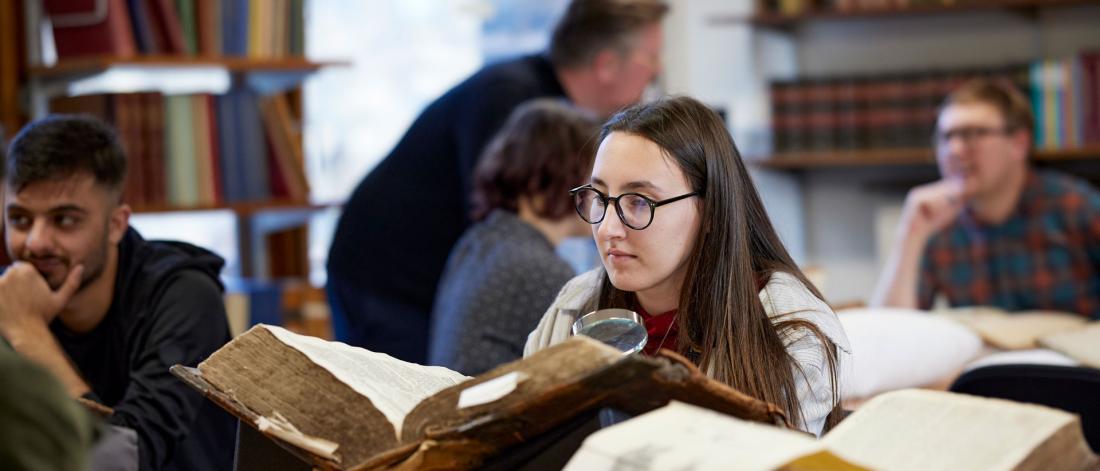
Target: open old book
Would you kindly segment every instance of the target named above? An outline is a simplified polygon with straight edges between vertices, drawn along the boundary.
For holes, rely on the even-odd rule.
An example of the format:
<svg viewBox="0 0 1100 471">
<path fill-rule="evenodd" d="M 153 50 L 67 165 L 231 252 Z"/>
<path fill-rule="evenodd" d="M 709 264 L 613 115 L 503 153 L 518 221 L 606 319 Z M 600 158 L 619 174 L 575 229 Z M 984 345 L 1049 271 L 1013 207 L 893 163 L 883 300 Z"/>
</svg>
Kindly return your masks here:
<svg viewBox="0 0 1100 471">
<path fill-rule="evenodd" d="M 1100 464 L 1085 442 L 1077 415 L 1041 406 L 928 390 L 902 390 L 881 395 L 868 402 L 819 440 L 805 434 L 740 420 L 678 402 L 590 435 L 570 461 L 567 470 L 719 469 L 728 470 L 974 470 L 1005 471 L 1009 470 L 1078 471 L 1096 469 Z"/>
<path fill-rule="evenodd" d="M 778 407 L 752 398 L 706 378 L 687 361 L 670 352 L 660 357 L 623 356 L 618 350 L 581 336 L 471 379 L 441 367 L 426 367 L 347 345 L 294 334 L 279 327 L 259 325 L 240 335 L 195 368 L 173 367 L 172 372 L 242 420 L 315 467 L 330 469 L 413 468 L 456 469 L 475 467 L 506 448 L 550 430 L 581 412 L 608 405 L 636 415 L 660 407 L 673 399 L 692 403 L 751 421 L 786 423 Z"/>
<path fill-rule="evenodd" d="M 992 307 L 955 308 L 937 314 L 958 322 L 972 329 L 987 343 L 994 347 L 1006 350 L 1032 349 L 1042 347 L 1050 348 L 1071 357 L 1085 365 L 1100 368 L 1100 321 L 1091 322 L 1083 316 L 1064 312 L 1042 311 L 1008 312 Z"/>
</svg>

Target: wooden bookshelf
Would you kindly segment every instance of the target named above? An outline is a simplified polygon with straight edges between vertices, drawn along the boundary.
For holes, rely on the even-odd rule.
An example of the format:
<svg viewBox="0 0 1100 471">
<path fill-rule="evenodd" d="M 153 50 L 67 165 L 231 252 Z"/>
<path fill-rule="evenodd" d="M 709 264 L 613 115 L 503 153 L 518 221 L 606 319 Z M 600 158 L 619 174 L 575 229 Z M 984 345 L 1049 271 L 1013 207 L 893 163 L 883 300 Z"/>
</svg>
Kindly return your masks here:
<svg viewBox="0 0 1100 471">
<path fill-rule="evenodd" d="M 136 214 L 179 214 L 226 211 L 235 221 L 242 276 L 266 278 L 272 257 L 297 259 L 295 277 L 308 275 L 308 222 L 319 212 L 341 204 L 311 204 L 302 148 L 302 82 L 322 68 L 349 64 L 341 61 L 313 61 L 304 57 L 305 23 L 302 2 L 260 2 L 245 11 L 230 3 L 167 2 L 151 10 L 146 2 L 118 2 L 127 12 L 108 11 L 108 19 L 80 27 L 93 28 L 74 35 L 71 25 L 50 25 L 46 3 L 26 0 L 22 5 L 25 65 L 19 76 L 29 119 L 39 119 L 52 111 L 90 114 L 114 125 L 129 154 L 132 177 L 126 192 Z M 109 21 L 123 13 L 128 13 L 128 21 Z M 9 25 L 8 15 L 0 13 L 0 25 Z M 270 242 L 278 254 L 266 252 Z M 52 27 L 52 41 L 43 33 Z"/>
<path fill-rule="evenodd" d="M 142 77 L 129 85 L 127 92 L 160 91 L 167 92 L 181 86 L 194 86 L 196 72 L 206 78 L 199 80 L 205 83 L 228 85 L 226 77 L 240 76 L 254 89 L 263 94 L 274 94 L 294 89 L 307 77 L 325 67 L 347 65 L 346 62 L 333 61 L 325 62 L 310 61 L 302 57 L 256 58 L 229 56 L 216 57 L 194 56 L 165 56 L 146 55 L 129 57 L 97 56 L 63 60 L 49 66 L 33 66 L 28 69 L 28 85 L 32 118 L 40 118 L 49 111 L 48 101 L 51 97 L 70 95 L 70 85 L 78 81 L 92 81 L 81 94 L 119 92 L 107 78 L 114 72 Z M 211 92 L 220 92 L 216 87 Z"/>
<path fill-rule="evenodd" d="M 1090 5 L 1100 5 L 1099 0 L 975 0 L 950 4 L 928 4 L 904 6 L 896 6 L 885 8 L 839 10 L 835 9 L 811 9 L 795 14 L 786 14 L 774 12 L 764 12 L 760 8 L 756 14 L 749 16 L 715 16 L 710 19 L 711 24 L 751 23 L 755 26 L 788 31 L 806 22 L 821 20 L 838 20 L 867 18 L 908 17 L 998 11 L 1011 11 L 1033 17 L 1042 9 Z"/>
<path fill-rule="evenodd" d="M 908 166 L 935 166 L 935 159 L 931 148 L 900 148 L 892 149 L 822 151 L 778 154 L 753 162 L 760 167 L 778 170 L 808 170 L 834 168 L 886 168 Z M 1100 162 L 1100 146 L 1073 149 L 1041 150 L 1034 152 L 1034 161 L 1040 163 L 1077 162 Z"/>
<path fill-rule="evenodd" d="M 809 170 L 817 168 L 844 167 L 857 167 L 880 166 L 885 167 L 907 165 L 931 165 L 935 163 L 935 159 L 930 149 L 875 149 L 877 150 L 820 151 L 777 154 L 762 160 L 756 161 L 759 166 L 780 170 Z"/>
<path fill-rule="evenodd" d="M 126 58 L 107 56 L 98 56 L 76 59 L 68 59 L 49 66 L 36 66 L 29 69 L 30 76 L 43 79 L 58 78 L 68 78 L 74 75 L 93 75 L 109 71 L 114 68 L 140 68 L 147 71 L 154 71 L 158 69 L 203 68 L 221 69 L 233 73 L 300 72 L 310 73 L 325 67 L 346 65 L 346 62 L 317 62 L 298 57 L 262 59 L 245 57 L 162 56 L 137 56 Z"/>
<path fill-rule="evenodd" d="M 343 203 L 314 203 L 285 200 L 264 200 L 251 202 L 226 204 L 185 206 L 163 205 L 139 205 L 132 207 L 134 213 L 181 213 L 229 210 L 240 216 L 249 216 L 264 213 L 284 211 L 318 211 L 341 206 Z"/>
</svg>

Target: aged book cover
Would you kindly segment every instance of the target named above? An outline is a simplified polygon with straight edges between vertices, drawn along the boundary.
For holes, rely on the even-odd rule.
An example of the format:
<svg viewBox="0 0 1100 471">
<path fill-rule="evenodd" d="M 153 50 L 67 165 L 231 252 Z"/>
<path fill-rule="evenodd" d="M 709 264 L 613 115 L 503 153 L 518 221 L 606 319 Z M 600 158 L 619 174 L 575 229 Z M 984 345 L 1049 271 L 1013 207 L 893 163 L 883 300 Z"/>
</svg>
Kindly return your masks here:
<svg viewBox="0 0 1100 471">
<path fill-rule="evenodd" d="M 257 325 L 216 352 L 196 369 L 173 367 L 173 372 L 223 407 L 316 467 L 331 469 L 369 469 L 387 467 L 426 469 L 460 469 L 473 467 L 510 446 L 550 430 L 578 414 L 606 405 L 637 414 L 661 407 L 673 398 L 752 421 L 787 424 L 778 407 L 755 399 L 709 379 L 683 358 L 667 351 L 660 357 L 623 356 L 619 351 L 587 338 L 577 337 L 525 359 L 506 364 L 472 379 L 449 370 L 407 363 L 379 353 L 292 333 L 279 327 Z"/>
</svg>

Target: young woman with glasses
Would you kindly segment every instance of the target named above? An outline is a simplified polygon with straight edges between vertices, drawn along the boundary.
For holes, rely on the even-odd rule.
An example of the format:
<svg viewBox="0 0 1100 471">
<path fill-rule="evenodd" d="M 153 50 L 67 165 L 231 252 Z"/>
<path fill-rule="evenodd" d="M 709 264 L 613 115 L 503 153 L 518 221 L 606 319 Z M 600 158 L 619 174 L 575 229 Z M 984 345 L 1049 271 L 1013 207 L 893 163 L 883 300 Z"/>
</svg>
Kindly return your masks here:
<svg viewBox="0 0 1100 471">
<path fill-rule="evenodd" d="M 631 107 L 604 124 L 589 183 L 570 192 L 581 219 L 590 224 L 604 266 L 569 281 L 528 339 L 525 356 L 568 338 L 574 318 L 596 309 L 614 307 L 636 310 L 644 317 L 649 335 L 646 352 L 666 347 L 687 356 L 710 376 L 748 394 L 779 405 L 799 428 L 819 435 L 839 403 L 837 376 L 840 357 L 848 353 L 848 342 L 837 317 L 791 259 L 774 230 L 741 159 L 720 117 L 692 98 L 682 97 Z"/>
</svg>

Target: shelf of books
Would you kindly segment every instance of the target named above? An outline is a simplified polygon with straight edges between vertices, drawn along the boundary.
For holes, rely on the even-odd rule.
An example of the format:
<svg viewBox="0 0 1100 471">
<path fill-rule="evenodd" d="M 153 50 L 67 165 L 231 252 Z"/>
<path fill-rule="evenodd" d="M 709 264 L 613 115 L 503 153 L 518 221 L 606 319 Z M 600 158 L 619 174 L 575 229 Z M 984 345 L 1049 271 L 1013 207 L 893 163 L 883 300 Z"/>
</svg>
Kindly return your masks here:
<svg viewBox="0 0 1100 471">
<path fill-rule="evenodd" d="M 281 94 L 261 96 L 244 88 L 235 88 L 224 94 L 163 95 L 155 92 L 70 96 L 55 98 L 49 104 L 53 113 L 88 113 L 115 125 L 130 160 L 130 170 L 125 189 L 126 200 L 136 207 L 187 208 L 230 207 L 234 204 L 265 201 L 288 201 L 303 203 L 308 202 L 309 186 L 305 173 L 299 128 L 287 96 Z"/>
<path fill-rule="evenodd" d="M 968 80 L 978 77 L 987 77 L 1012 83 L 1029 97 L 1035 120 L 1034 136 L 1035 160 L 1044 163 L 1071 161 L 1100 161 L 1100 52 L 1085 52 L 1074 56 L 990 69 L 955 70 L 839 77 L 807 78 L 771 82 L 773 156 L 760 164 L 775 169 L 807 169 L 843 166 L 877 166 L 924 165 L 934 163 L 932 138 L 940 103 L 949 92 Z"/>
<path fill-rule="evenodd" d="M 66 77 L 76 75 L 91 75 L 106 72 L 115 68 L 139 68 L 146 71 L 154 72 L 158 69 L 175 70 L 179 69 L 210 68 L 219 69 L 234 73 L 295 72 L 314 72 L 324 67 L 341 64 L 336 62 L 314 62 L 301 57 L 261 58 L 163 55 L 155 55 L 127 57 L 105 55 L 66 59 L 49 66 L 36 66 L 29 69 L 30 76 L 45 78 Z"/>
<path fill-rule="evenodd" d="M 879 149 L 844 151 L 823 151 L 777 154 L 756 162 L 762 167 L 780 170 L 804 170 L 851 167 L 878 167 L 883 168 L 909 166 L 935 166 L 935 158 L 931 148 L 898 148 L 896 149 Z M 1053 150 L 1038 150 L 1033 155 L 1033 160 L 1040 164 L 1056 164 L 1064 162 L 1100 162 L 1100 146 L 1080 148 Z"/>
<path fill-rule="evenodd" d="M 757 13 L 749 17 L 720 17 L 712 19 L 714 23 L 749 22 L 757 26 L 783 30 L 790 30 L 803 23 L 810 21 L 867 18 L 890 18 L 998 11 L 1011 11 L 1033 16 L 1041 9 L 1046 9 L 1100 4 L 1098 0 L 972 0 L 966 1 L 942 0 L 827 0 L 823 1 L 807 0 L 763 0 L 758 3 Z"/>
<path fill-rule="evenodd" d="M 91 114 L 115 126 L 131 165 L 123 196 L 136 212 L 154 213 L 229 210 L 236 216 L 242 276 L 252 278 L 306 277 L 308 273 L 306 224 L 313 213 L 331 206 L 312 204 L 303 151 L 300 84 L 311 74 L 336 63 L 311 61 L 304 56 L 304 0 L 220 0 L 215 2 L 180 0 L 105 0 L 94 2 L 46 0 L 20 3 L 24 23 L 27 64 L 24 84 L 32 119 L 51 113 Z"/>
</svg>

